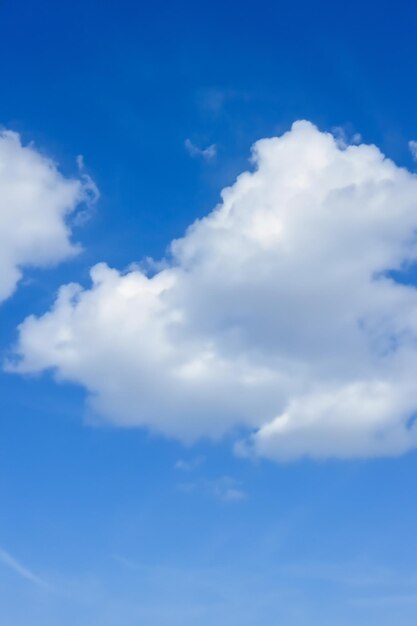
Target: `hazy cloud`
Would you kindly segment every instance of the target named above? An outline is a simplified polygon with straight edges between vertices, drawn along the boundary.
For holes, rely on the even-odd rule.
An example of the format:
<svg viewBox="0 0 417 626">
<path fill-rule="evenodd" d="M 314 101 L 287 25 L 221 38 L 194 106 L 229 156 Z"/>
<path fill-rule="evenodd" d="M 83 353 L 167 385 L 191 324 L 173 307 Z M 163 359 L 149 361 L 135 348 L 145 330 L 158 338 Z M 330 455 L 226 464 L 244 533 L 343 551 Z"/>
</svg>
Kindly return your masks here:
<svg viewBox="0 0 417 626">
<path fill-rule="evenodd" d="M 187 138 L 184 145 L 188 153 L 193 157 L 200 157 L 206 160 L 211 160 L 215 158 L 217 154 L 217 148 L 216 144 L 212 144 L 207 147 L 203 149 L 198 147 Z"/>
</svg>

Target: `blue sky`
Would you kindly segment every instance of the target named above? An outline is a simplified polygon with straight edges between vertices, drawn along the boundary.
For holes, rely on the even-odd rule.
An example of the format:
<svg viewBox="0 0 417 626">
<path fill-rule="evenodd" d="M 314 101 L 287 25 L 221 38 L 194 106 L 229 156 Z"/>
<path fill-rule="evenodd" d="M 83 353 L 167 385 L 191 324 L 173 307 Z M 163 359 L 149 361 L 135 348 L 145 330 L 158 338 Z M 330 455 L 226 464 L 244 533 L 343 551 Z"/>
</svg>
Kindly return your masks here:
<svg viewBox="0 0 417 626">
<path fill-rule="evenodd" d="M 59 220 L 45 247 L 46 262 L 37 262 L 43 239 L 17 266 L 25 268 L 16 288 L 0 303 L 2 363 L 20 362 L 20 372 L 0 372 L 0 626 L 134 626 L 138 625 L 321 626 L 415 624 L 417 594 L 414 474 L 417 470 L 414 434 L 414 249 L 410 243 L 415 227 L 414 186 L 415 163 L 408 142 L 417 139 L 416 98 L 414 77 L 416 8 L 412 2 L 351 3 L 342 7 L 329 2 L 153 3 L 75 1 L 61 4 L 26 1 L 0 3 L 1 126 L 21 136 L 15 153 L 6 137 L 0 159 L 17 159 L 13 176 L 33 176 L 18 165 L 27 153 L 54 181 L 41 190 L 52 207 L 40 227 L 47 230 L 68 180 L 78 181 L 66 205 L 68 214 L 81 205 L 81 217 L 66 221 L 83 251 L 71 256 Z M 254 221 L 259 210 L 280 205 L 287 185 L 309 180 L 297 190 L 300 216 L 288 226 L 297 253 L 284 259 L 284 273 L 269 246 L 275 222 L 248 221 L 250 233 L 263 238 L 258 250 L 246 232 L 243 247 L 238 234 L 247 213 Z M 8 179 L 0 174 L 0 241 L 12 247 L 39 207 L 30 199 L 20 222 L 9 210 Z M 167 253 L 168 246 L 220 202 L 220 190 L 232 185 L 231 222 L 220 239 L 215 221 L 206 221 Z M 341 338 L 337 320 L 348 293 L 351 308 L 371 338 L 369 353 Z M 373 244 L 369 272 L 394 275 L 406 285 L 403 292 L 390 283 L 363 283 L 350 260 L 367 269 Z M 190 322 L 168 338 L 155 322 L 161 307 L 168 317 L 181 310 Z M 148 276 L 169 283 L 161 300 L 141 291 L 141 267 L 148 256 Z M 84 289 L 59 317 L 54 304 L 59 287 L 76 281 Z M 280 137 L 302 118 L 317 126 L 300 125 L 278 142 L 260 145 L 258 162 L 250 164 L 251 146 L 262 138 Z M 120 273 L 103 275 L 98 288 L 91 288 L 90 268 L 103 262 Z M 326 202 L 313 204 L 325 185 L 341 219 L 329 220 Z M 234 182 L 245 169 L 256 173 L 253 196 Z M 274 406 L 280 357 L 285 359 L 282 407 Z M 320 279 L 334 268 L 347 278 L 343 290 Z M 179 392 L 172 386 L 171 359 L 184 375 Z M 398 166 L 383 164 L 365 145 L 373 144 Z M 276 378 L 246 393 L 267 368 Z M 289 430 L 280 436 L 273 418 L 288 415 Z M 345 405 L 358 415 L 360 426 L 352 432 Z M 59 341 L 74 337 L 72 361 Z M 195 378 L 214 361 L 208 384 Z M 308 176 L 321 157 L 330 169 Z M 369 218 L 374 206 L 382 207 L 380 221 Z M 151 312 L 139 329 L 138 320 L 148 305 Z M 365 144 L 363 152 L 347 149 L 347 144 Z M 368 396 L 382 403 L 362 409 Z M 381 375 L 385 387 L 368 387 Z M 213 352 L 200 352 L 203 339 Z M 330 405 L 331 422 L 321 417 Z"/>
</svg>

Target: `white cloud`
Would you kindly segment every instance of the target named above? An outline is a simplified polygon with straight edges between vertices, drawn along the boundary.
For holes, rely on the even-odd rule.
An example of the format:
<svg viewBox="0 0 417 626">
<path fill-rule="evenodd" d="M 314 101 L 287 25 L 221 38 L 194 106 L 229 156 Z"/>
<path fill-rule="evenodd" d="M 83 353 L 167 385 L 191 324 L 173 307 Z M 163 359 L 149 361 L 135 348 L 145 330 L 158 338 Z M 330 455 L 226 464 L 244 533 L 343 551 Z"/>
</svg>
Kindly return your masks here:
<svg viewBox="0 0 417 626">
<path fill-rule="evenodd" d="M 207 147 L 203 149 L 196 146 L 188 137 L 184 143 L 186 149 L 190 156 L 195 157 L 201 157 L 207 160 L 211 160 L 215 158 L 217 154 L 217 148 L 216 144 L 212 144 Z"/>
<path fill-rule="evenodd" d="M 210 215 L 192 225 L 182 239 L 172 242 L 170 263 L 150 278 L 138 268 L 123 274 L 101 263 L 92 269 L 92 287 L 86 288 L 73 284 L 62 287 L 54 307 L 42 317 L 28 317 L 20 327 L 15 369 L 23 373 L 54 369 L 57 378 L 83 385 L 88 391 L 92 411 L 102 419 L 120 426 L 142 426 L 186 441 L 231 433 L 240 440 L 239 451 L 284 460 L 302 457 L 361 457 L 400 454 L 417 446 L 417 432 L 412 419 L 417 409 L 417 387 L 414 374 L 417 364 L 417 292 L 414 287 L 398 284 L 386 272 L 401 269 L 416 260 L 417 177 L 384 157 L 374 145 L 340 146 L 330 134 L 322 133 L 308 122 L 298 122 L 284 136 L 256 142 L 253 153 L 254 171 L 243 173 L 233 186 L 222 191 L 222 203 Z"/>
<path fill-rule="evenodd" d="M 22 274 L 22 269 L 26 266 L 47 266 L 56 263 L 77 253 L 80 248 L 71 242 L 67 218 L 80 205 L 93 201 L 98 193 L 90 178 L 84 174 L 80 180 L 65 178 L 59 173 L 55 164 L 36 150 L 33 146 L 23 146 L 18 135 L 9 131 L 2 131 L 0 135 L 0 261 L 1 265 L 0 282 L 0 302 L 12 294 Z"/>
</svg>

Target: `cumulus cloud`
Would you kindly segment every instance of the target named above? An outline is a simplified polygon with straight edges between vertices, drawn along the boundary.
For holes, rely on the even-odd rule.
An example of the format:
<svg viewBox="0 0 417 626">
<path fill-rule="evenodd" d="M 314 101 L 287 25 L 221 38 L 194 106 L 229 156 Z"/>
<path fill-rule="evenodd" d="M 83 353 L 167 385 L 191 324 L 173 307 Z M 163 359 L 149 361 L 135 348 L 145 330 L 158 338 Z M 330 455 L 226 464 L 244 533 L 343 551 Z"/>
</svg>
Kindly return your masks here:
<svg viewBox="0 0 417 626">
<path fill-rule="evenodd" d="M 222 192 L 222 202 L 208 216 L 194 223 L 182 238 L 171 243 L 168 264 L 150 277 L 138 268 L 122 273 L 101 263 L 93 268 L 88 289 L 72 283 L 61 288 L 53 308 L 40 317 L 29 317 L 21 324 L 13 369 L 21 373 L 51 369 L 59 379 L 83 385 L 89 392 L 90 410 L 101 419 L 124 427 L 139 426 L 186 441 L 232 435 L 241 454 L 257 454 L 281 461 L 305 456 L 342 458 L 400 454 L 417 446 L 417 432 L 414 419 L 417 408 L 417 291 L 413 286 L 396 282 L 393 277 L 416 261 L 417 177 L 386 158 L 374 145 L 344 145 L 307 122 L 297 122 L 284 136 L 258 141 L 253 148 L 253 170 L 241 174 L 233 185 Z"/>
<path fill-rule="evenodd" d="M 12 294 L 22 274 L 22 269 L 27 266 L 41 267 L 51 265 L 78 253 L 79 247 L 71 241 L 71 234 L 67 219 L 81 205 L 94 201 L 97 194 L 97 189 L 89 177 L 84 175 L 79 179 L 68 179 L 61 175 L 52 161 L 41 154 L 32 146 L 23 146 L 18 134 L 4 130 L 0 135 L 0 261 L 1 265 L 0 282 L 0 303 Z"/>
</svg>

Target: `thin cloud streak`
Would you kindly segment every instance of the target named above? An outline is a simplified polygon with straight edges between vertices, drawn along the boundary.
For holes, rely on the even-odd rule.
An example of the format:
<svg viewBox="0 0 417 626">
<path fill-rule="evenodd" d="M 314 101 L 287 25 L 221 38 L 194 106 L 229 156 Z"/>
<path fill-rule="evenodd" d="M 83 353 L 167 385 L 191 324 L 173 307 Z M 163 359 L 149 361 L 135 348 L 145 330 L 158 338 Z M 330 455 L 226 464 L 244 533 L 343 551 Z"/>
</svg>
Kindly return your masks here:
<svg viewBox="0 0 417 626">
<path fill-rule="evenodd" d="M 38 586 L 45 588 L 49 587 L 48 583 L 39 577 L 21 563 L 14 557 L 12 555 L 2 548 L 0 548 L 0 562 L 7 567 L 16 573 L 22 578 Z"/>
</svg>

